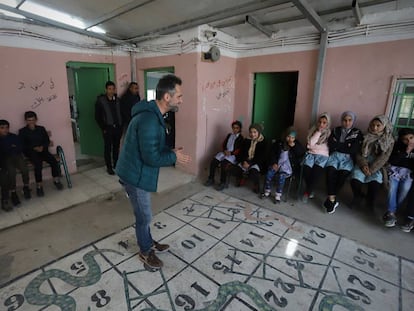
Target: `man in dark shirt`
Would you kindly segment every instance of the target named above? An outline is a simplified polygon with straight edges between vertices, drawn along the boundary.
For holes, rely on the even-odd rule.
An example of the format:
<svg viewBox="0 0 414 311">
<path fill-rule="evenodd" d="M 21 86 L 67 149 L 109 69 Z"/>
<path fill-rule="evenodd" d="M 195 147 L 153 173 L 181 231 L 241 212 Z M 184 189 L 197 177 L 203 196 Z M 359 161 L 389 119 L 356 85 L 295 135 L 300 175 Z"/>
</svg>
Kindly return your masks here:
<svg viewBox="0 0 414 311">
<path fill-rule="evenodd" d="M 37 116 L 35 112 L 31 111 L 27 111 L 24 115 L 27 126 L 19 130 L 19 135 L 23 144 L 23 152 L 29 159 L 33 163 L 35 172 L 35 178 L 37 186 L 36 192 L 38 197 L 44 196 L 44 192 L 42 182 L 42 175 L 43 161 L 46 161 L 50 166 L 54 180 L 54 184 L 58 190 L 62 190 L 63 186 L 60 180 L 60 168 L 58 163 L 54 156 L 48 150 L 50 142 L 48 133 L 44 127 L 37 125 Z"/>
<path fill-rule="evenodd" d="M 6 120 L 0 120 L 0 148 L 2 151 L 2 160 L 4 167 L 7 171 L 8 179 L 8 185 L 11 192 L 11 200 L 14 206 L 20 205 L 20 200 L 17 194 L 16 189 L 16 169 L 20 170 L 22 177 L 24 186 L 23 189 L 25 199 L 30 199 L 31 197 L 29 185 L 29 174 L 27 166 L 23 156 L 23 147 L 21 141 L 19 137 L 13 133 L 9 132 L 10 123 Z"/>
<path fill-rule="evenodd" d="M 120 102 L 116 94 L 116 88 L 114 82 L 108 81 L 105 86 L 106 90 L 105 94 L 98 96 L 95 106 L 95 119 L 102 131 L 104 142 L 104 156 L 108 174 L 113 175 L 115 174 L 113 170 L 118 159 L 120 144 L 123 128 L 123 123 Z"/>
<path fill-rule="evenodd" d="M 130 83 L 127 89 L 123 95 L 122 95 L 120 100 L 121 104 L 121 112 L 124 125 L 125 129 L 125 132 L 128 126 L 131 119 L 131 110 L 134 105 L 140 101 L 139 88 L 137 83 L 135 82 L 130 82 Z"/>
</svg>

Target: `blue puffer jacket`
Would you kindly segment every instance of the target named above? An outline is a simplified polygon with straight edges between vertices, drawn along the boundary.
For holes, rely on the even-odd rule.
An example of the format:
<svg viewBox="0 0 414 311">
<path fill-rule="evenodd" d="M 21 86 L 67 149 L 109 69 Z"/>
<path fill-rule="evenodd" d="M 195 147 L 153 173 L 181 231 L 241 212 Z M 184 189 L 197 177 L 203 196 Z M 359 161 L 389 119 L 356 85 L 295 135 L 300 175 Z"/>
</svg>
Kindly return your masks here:
<svg viewBox="0 0 414 311">
<path fill-rule="evenodd" d="M 144 100 L 132 106 L 132 119 L 128 127 L 124 142 L 116 166 L 116 172 L 122 181 L 126 182 L 139 188 L 154 193 L 157 189 L 158 176 L 160 167 L 173 165 L 176 161 L 176 155 L 170 148 L 165 145 L 165 126 L 163 117 L 155 101 L 148 102 Z"/>
</svg>

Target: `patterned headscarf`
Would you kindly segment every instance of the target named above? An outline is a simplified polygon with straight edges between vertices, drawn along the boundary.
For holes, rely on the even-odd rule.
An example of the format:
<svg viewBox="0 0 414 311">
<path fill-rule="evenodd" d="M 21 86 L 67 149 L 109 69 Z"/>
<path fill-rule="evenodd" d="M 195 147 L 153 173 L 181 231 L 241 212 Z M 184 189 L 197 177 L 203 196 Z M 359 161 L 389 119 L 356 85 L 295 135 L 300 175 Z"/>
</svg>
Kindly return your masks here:
<svg viewBox="0 0 414 311">
<path fill-rule="evenodd" d="M 392 146 L 394 142 L 394 138 L 392 132 L 393 127 L 387 116 L 383 115 L 378 115 L 371 120 L 368 127 L 368 132 L 364 137 L 364 141 L 363 141 L 361 153 L 363 157 L 367 157 L 369 154 L 371 148 L 374 143 L 378 143 L 379 148 L 382 152 L 386 152 Z M 384 125 L 384 130 L 379 133 L 372 133 L 370 129 L 370 125 L 374 120 L 378 120 L 382 124 Z"/>
<path fill-rule="evenodd" d="M 327 112 L 323 112 L 325 113 L 320 114 L 316 122 L 311 128 L 308 133 L 307 140 L 309 143 L 310 139 L 318 129 L 318 121 L 322 118 L 326 118 L 327 120 L 328 125 L 327 128 L 326 128 L 321 131 L 321 134 L 317 142 L 318 145 L 325 143 L 326 143 L 331 133 L 330 127 L 331 123 L 331 119 L 329 114 Z"/>
</svg>

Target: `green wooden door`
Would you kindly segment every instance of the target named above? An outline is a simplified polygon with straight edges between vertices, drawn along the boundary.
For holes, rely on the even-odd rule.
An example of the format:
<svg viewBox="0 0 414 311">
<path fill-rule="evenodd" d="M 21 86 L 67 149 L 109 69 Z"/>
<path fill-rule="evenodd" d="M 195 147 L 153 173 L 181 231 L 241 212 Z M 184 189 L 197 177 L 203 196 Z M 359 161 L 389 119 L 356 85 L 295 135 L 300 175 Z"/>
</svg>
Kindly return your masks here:
<svg viewBox="0 0 414 311">
<path fill-rule="evenodd" d="M 298 72 L 286 72 L 284 73 L 256 73 L 255 78 L 253 116 L 253 122 L 262 124 L 264 128 L 264 136 L 269 142 L 273 139 L 279 139 L 287 127 L 293 124 L 294 120 L 297 86 Z"/>
<path fill-rule="evenodd" d="M 105 93 L 105 83 L 110 80 L 108 68 L 74 68 L 75 82 L 75 93 L 79 116 L 78 123 L 80 134 L 80 141 L 81 153 L 83 154 L 95 156 L 103 156 L 103 140 L 102 133 L 95 120 L 95 105 L 97 96 Z"/>
</svg>

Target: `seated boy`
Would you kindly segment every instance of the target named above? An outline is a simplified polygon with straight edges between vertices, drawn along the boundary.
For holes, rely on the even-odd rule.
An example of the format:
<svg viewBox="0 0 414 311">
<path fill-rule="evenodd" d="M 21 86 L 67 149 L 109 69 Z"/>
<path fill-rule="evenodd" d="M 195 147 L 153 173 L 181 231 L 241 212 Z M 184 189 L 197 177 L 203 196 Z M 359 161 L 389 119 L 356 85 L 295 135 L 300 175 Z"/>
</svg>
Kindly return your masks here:
<svg viewBox="0 0 414 311">
<path fill-rule="evenodd" d="M 4 168 L 7 172 L 8 186 L 11 193 L 11 200 L 14 206 L 20 205 L 20 200 L 17 194 L 16 189 L 16 169 L 20 170 L 22 177 L 24 186 L 23 187 L 24 197 L 29 200 L 31 196 L 29 186 L 29 174 L 27 166 L 24 160 L 23 154 L 23 150 L 21 142 L 17 135 L 9 132 L 9 122 L 6 120 L 0 120 L 0 144 L 3 156 L 2 155 L 2 160 Z"/>
<path fill-rule="evenodd" d="M 38 197 L 44 196 L 44 193 L 42 181 L 42 162 L 45 161 L 50 165 L 54 182 L 54 184 L 58 190 L 62 190 L 63 186 L 60 180 L 60 168 L 58 163 L 54 156 L 50 153 L 48 149 L 50 142 L 46 129 L 42 126 L 37 125 L 37 116 L 35 112 L 31 111 L 27 111 L 24 115 L 26 123 L 26 127 L 19 129 L 19 135 L 23 144 L 23 151 L 24 153 L 34 165 L 36 185 L 36 192 Z"/>
</svg>

